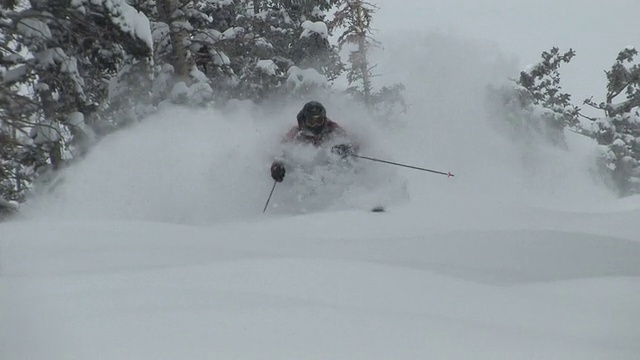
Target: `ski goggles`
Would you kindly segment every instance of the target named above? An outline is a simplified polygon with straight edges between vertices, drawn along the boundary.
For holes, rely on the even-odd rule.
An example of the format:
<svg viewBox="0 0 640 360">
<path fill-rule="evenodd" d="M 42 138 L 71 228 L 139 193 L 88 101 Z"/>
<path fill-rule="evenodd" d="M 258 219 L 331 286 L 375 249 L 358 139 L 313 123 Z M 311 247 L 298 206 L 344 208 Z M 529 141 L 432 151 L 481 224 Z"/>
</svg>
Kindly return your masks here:
<svg viewBox="0 0 640 360">
<path fill-rule="evenodd" d="M 305 120 L 305 125 L 312 128 L 323 126 L 326 120 L 326 117 L 319 115 L 308 118 L 306 119 Z"/>
</svg>

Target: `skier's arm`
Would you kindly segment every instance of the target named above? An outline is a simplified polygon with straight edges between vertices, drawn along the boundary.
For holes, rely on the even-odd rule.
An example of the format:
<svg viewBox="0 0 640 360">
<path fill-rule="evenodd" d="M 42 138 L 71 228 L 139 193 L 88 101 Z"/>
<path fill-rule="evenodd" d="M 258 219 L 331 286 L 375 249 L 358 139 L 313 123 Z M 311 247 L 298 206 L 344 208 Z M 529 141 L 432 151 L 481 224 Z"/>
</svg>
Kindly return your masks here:
<svg viewBox="0 0 640 360">
<path fill-rule="evenodd" d="M 286 155 L 284 151 L 282 151 L 281 155 L 274 160 L 271 165 L 270 170 L 271 176 L 274 180 L 279 182 L 283 181 L 286 172 L 285 167 L 285 159 Z M 298 127 L 293 127 L 282 137 L 281 143 L 285 144 L 290 143 L 294 141 L 298 131 Z"/>
<path fill-rule="evenodd" d="M 354 137 L 349 135 L 344 128 L 340 127 L 339 125 L 334 123 L 335 125 L 335 131 L 338 137 L 341 140 L 339 144 L 334 146 L 332 149 L 332 151 L 342 156 L 346 156 L 355 154 L 359 151 L 360 147 L 360 142 Z"/>
</svg>

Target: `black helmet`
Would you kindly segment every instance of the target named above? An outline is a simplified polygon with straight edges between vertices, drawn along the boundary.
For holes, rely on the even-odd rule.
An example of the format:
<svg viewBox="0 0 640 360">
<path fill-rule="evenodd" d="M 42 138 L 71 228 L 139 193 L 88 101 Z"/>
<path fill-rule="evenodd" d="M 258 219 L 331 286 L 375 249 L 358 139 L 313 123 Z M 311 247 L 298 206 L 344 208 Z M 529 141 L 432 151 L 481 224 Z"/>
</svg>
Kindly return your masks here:
<svg viewBox="0 0 640 360">
<path fill-rule="evenodd" d="M 322 132 L 326 123 L 326 110 L 324 106 L 320 103 L 316 101 L 310 101 L 305 104 L 303 108 L 298 115 L 297 118 L 300 128 L 310 131 L 316 135 Z"/>
</svg>

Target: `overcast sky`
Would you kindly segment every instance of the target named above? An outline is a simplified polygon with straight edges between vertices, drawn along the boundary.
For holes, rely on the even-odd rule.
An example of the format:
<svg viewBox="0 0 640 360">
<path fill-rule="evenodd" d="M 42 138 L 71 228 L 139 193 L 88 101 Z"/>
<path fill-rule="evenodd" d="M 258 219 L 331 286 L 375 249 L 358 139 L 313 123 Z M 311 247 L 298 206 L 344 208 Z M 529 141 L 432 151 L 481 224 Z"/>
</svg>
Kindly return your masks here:
<svg viewBox="0 0 640 360">
<path fill-rule="evenodd" d="M 563 51 L 573 48 L 576 52 L 576 57 L 561 69 L 563 88 L 572 95 L 573 104 L 580 105 L 585 98 L 594 95 L 594 100 L 603 101 L 606 81 L 603 71 L 610 68 L 618 52 L 627 45 L 640 46 L 640 0 L 538 0 L 532 1 L 510 0 L 373 0 L 380 8 L 374 20 L 374 27 L 380 30 L 380 36 L 384 38 L 385 33 L 410 30 L 421 30 L 492 41 L 507 55 L 517 57 L 519 63 L 524 66 L 539 60 L 541 52 L 556 46 Z"/>
</svg>

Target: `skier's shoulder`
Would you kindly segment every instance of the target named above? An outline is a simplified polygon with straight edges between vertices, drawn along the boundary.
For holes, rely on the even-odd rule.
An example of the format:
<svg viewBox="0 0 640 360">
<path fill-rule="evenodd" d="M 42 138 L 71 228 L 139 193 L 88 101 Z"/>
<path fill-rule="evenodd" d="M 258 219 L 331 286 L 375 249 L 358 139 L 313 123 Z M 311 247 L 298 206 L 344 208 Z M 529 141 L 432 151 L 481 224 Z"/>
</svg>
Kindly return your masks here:
<svg viewBox="0 0 640 360">
<path fill-rule="evenodd" d="M 331 120 L 332 119 L 327 118 L 327 121 L 326 126 L 331 130 L 329 131 L 335 132 L 339 134 L 344 135 L 346 134 L 346 130 L 340 125 L 335 121 Z"/>
<path fill-rule="evenodd" d="M 326 126 L 334 128 L 342 128 L 337 122 L 329 118 L 326 118 Z"/>
<path fill-rule="evenodd" d="M 298 126 L 296 125 L 292 127 L 288 130 L 288 131 L 284 136 L 283 141 L 285 141 L 286 142 L 295 140 L 300 130 Z"/>
</svg>

